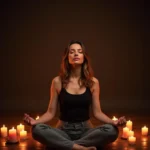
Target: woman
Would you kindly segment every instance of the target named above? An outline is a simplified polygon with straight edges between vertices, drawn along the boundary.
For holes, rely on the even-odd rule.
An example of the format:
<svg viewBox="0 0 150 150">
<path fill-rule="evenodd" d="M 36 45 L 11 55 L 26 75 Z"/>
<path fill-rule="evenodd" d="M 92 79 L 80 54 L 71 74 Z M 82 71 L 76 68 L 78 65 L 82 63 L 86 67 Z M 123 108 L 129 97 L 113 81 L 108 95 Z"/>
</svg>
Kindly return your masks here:
<svg viewBox="0 0 150 150">
<path fill-rule="evenodd" d="M 69 150 L 95 150 L 99 147 L 101 147 L 114 141 L 118 136 L 118 130 L 117 126 L 126 122 L 124 117 L 119 117 L 118 121 L 114 121 L 107 116 L 103 113 L 100 106 L 99 95 L 100 91 L 99 82 L 93 75 L 88 56 L 84 46 L 82 42 L 78 41 L 71 41 L 65 51 L 62 60 L 60 74 L 52 80 L 50 95 L 50 100 L 48 110 L 37 120 L 34 119 L 27 114 L 25 114 L 24 119 L 25 122 L 32 126 L 32 135 L 34 139 L 40 142 L 50 148 L 55 148 Z M 56 128 L 43 124 L 53 119 L 56 113 L 56 109 L 59 102 L 60 114 L 58 122 Z M 89 117 L 90 113 L 89 112 L 91 106 L 92 111 L 95 118 L 104 123 L 103 125 L 97 127 L 93 127 Z"/>
</svg>

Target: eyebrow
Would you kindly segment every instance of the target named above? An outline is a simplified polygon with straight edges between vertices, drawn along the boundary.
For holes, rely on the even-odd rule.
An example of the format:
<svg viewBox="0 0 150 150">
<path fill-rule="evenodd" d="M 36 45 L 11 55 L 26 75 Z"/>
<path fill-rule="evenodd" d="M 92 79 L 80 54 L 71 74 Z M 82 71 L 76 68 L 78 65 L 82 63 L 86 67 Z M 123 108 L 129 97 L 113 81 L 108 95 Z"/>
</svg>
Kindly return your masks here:
<svg viewBox="0 0 150 150">
<path fill-rule="evenodd" d="M 79 50 L 84 50 L 82 49 L 76 49 Z M 69 49 L 72 50 L 76 50 L 74 49 Z"/>
</svg>

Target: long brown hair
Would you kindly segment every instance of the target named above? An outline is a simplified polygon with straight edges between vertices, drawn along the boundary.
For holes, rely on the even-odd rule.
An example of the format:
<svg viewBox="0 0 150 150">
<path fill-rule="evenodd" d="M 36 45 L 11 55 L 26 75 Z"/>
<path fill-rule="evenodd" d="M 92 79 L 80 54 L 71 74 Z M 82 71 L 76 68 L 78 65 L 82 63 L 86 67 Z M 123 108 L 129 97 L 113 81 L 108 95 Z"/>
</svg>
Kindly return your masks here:
<svg viewBox="0 0 150 150">
<path fill-rule="evenodd" d="M 71 67 L 69 63 L 68 58 L 69 49 L 72 44 L 79 44 L 82 48 L 84 57 L 84 61 L 81 68 L 81 76 L 79 80 L 79 85 L 81 86 L 85 86 L 91 88 L 93 84 L 93 82 L 92 78 L 94 75 L 93 71 L 91 66 L 90 59 L 85 49 L 85 48 L 84 44 L 80 41 L 74 40 L 72 40 L 68 45 L 63 54 L 62 59 L 60 70 L 59 76 L 60 76 L 62 83 L 63 87 L 66 87 L 69 82 L 69 79 L 71 71 Z"/>
</svg>

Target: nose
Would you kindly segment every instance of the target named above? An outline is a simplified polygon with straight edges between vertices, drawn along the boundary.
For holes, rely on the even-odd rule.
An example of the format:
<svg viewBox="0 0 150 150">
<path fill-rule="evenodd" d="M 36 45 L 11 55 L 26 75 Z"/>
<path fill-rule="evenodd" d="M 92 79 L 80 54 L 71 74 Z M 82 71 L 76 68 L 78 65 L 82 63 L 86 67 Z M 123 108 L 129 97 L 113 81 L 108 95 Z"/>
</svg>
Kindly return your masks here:
<svg viewBox="0 0 150 150">
<path fill-rule="evenodd" d="M 76 57 L 78 54 L 78 52 L 76 50 L 74 54 Z"/>
</svg>

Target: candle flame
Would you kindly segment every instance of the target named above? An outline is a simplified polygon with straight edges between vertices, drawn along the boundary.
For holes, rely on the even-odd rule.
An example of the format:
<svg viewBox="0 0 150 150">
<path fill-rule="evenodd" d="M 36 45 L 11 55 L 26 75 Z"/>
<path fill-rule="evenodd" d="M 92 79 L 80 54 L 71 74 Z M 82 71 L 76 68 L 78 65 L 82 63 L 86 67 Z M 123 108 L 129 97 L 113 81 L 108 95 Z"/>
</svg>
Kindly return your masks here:
<svg viewBox="0 0 150 150">
<path fill-rule="evenodd" d="M 37 116 L 36 119 L 37 121 L 39 118 L 39 116 Z"/>
<path fill-rule="evenodd" d="M 119 119 L 118 118 L 117 119 L 114 115 L 112 119 L 113 120 L 115 121 Z"/>
</svg>

